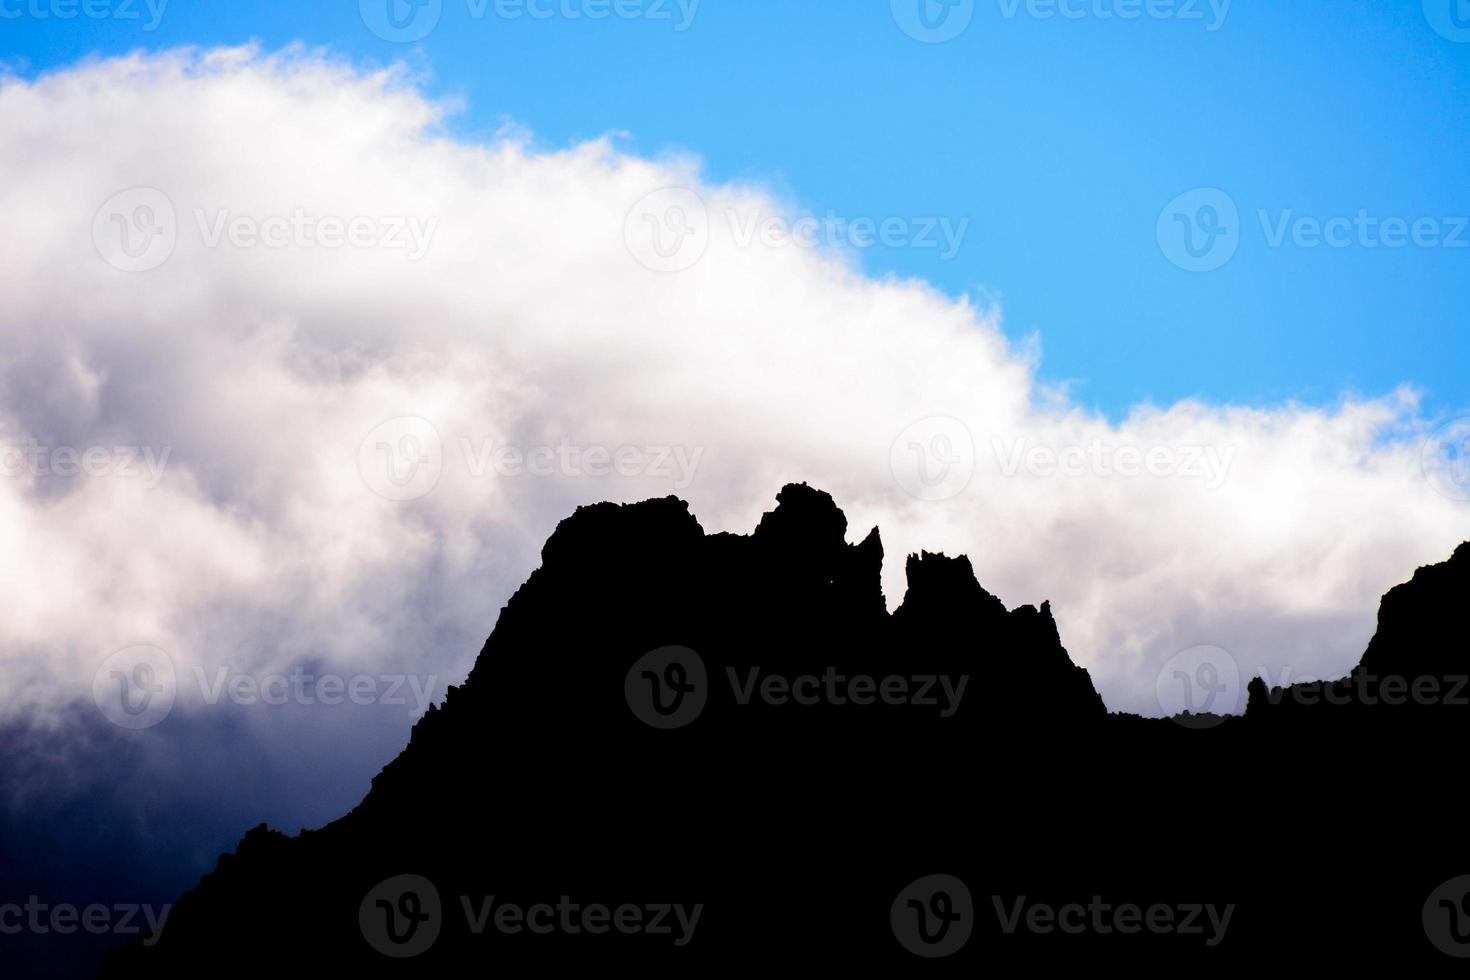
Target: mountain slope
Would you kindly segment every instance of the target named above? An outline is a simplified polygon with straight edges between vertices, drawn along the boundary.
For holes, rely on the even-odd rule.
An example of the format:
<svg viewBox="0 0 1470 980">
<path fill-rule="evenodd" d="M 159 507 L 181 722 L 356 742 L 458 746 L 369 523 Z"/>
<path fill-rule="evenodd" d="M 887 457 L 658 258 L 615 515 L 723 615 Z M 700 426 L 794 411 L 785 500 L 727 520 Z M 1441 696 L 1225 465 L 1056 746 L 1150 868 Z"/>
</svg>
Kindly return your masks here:
<svg viewBox="0 0 1470 980">
<path fill-rule="evenodd" d="M 794 962 L 973 971 L 978 964 L 1256 964 L 1265 955 L 1454 965 L 1430 940 L 1420 914 L 1434 887 L 1466 870 L 1454 855 L 1457 746 L 1470 710 L 1442 701 L 1397 709 L 1356 701 L 1344 712 L 1253 682 L 1247 717 L 1168 720 L 1109 715 L 1088 676 L 1066 653 L 1047 605 L 1009 610 L 978 583 L 965 557 L 909 556 L 907 594 L 890 616 L 878 582 L 883 550 L 877 529 L 849 545 L 845 518 L 827 493 L 792 484 L 751 535 L 707 534 L 677 498 L 580 508 L 546 541 L 542 564 L 507 604 L 467 680 L 427 713 L 357 809 L 324 829 L 292 838 L 258 827 L 177 905 L 157 945 L 132 944 L 108 959 L 108 975 L 184 975 L 218 967 L 434 975 L 501 966 L 628 964 L 684 970 Z M 1470 667 L 1465 645 L 1449 646 L 1470 581 L 1470 546 L 1390 593 L 1361 670 L 1449 679 Z M 1173 909 L 1168 927 L 1119 928 L 1117 907 Z M 1082 932 L 1050 926 L 1038 906 L 1086 909 Z"/>
</svg>

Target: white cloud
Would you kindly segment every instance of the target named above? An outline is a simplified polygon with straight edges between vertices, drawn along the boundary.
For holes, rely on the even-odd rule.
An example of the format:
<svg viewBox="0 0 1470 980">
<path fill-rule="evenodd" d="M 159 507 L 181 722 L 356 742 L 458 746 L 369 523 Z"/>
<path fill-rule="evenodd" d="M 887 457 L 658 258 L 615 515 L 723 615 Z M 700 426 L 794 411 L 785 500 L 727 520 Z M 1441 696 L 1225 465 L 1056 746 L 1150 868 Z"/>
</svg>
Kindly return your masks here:
<svg viewBox="0 0 1470 980">
<path fill-rule="evenodd" d="M 727 216 L 784 212 L 760 187 L 710 185 L 690 160 L 639 160 L 606 141 L 542 152 L 517 135 L 487 146 L 455 140 L 403 71 L 364 72 L 301 48 L 269 56 L 250 49 L 160 54 L 94 62 L 0 88 L 0 333 L 0 445 L 169 452 L 161 484 L 113 471 L 76 478 L 56 459 L 0 478 L 1 700 L 5 711 L 53 708 L 90 690 L 93 669 L 115 650 L 142 642 L 168 649 L 182 669 L 283 670 L 306 658 L 366 671 L 418 669 L 458 678 L 557 521 L 582 502 L 681 493 L 708 530 L 749 531 L 782 482 L 805 480 L 834 493 L 856 536 L 882 525 L 890 603 L 902 597 L 903 554 L 922 548 L 969 553 L 984 585 L 1011 605 L 1052 599 L 1065 642 L 1115 708 L 1155 713 L 1155 673 L 1178 650 L 1206 643 L 1230 649 L 1245 671 L 1341 674 L 1371 634 L 1378 595 L 1470 535 L 1470 507 L 1423 478 L 1420 448 L 1428 429 L 1410 392 L 1333 407 L 1141 407 L 1116 426 L 1037 386 L 1033 358 L 1005 341 L 996 314 L 910 281 L 871 278 L 833 250 L 748 242 Z M 692 190 L 700 256 L 681 271 L 658 272 L 635 204 L 669 186 Z M 515 460 L 485 452 L 500 445 L 620 449 L 634 476 L 586 476 L 589 462 L 532 455 L 552 476 L 515 475 Z M 925 486 L 893 441 L 907 429 L 973 474 Z M 358 466 L 364 439 L 369 464 L 387 444 L 406 483 Z M 393 247 L 395 221 L 413 218 L 425 251 Z M 176 216 L 171 252 L 141 234 L 169 217 Z M 239 242 L 275 231 L 285 247 Z M 1159 475 L 1118 476 L 1128 466 L 1154 466 Z"/>
</svg>

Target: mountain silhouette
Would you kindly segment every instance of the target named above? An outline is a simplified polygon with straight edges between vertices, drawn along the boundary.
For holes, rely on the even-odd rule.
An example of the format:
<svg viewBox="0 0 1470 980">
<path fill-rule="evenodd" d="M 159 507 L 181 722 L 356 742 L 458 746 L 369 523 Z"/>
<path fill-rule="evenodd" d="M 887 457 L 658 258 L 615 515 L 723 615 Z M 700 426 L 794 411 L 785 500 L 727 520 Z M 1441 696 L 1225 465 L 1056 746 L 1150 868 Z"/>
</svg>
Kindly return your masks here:
<svg viewBox="0 0 1470 980">
<path fill-rule="evenodd" d="M 907 558 L 907 593 L 890 615 L 879 583 L 884 551 L 876 528 L 851 545 L 845 516 L 826 492 L 789 484 L 750 535 L 706 534 L 679 498 L 579 507 L 545 542 L 541 564 L 507 603 L 466 681 L 425 714 L 357 808 L 328 826 L 292 837 L 258 826 L 175 906 L 156 944 L 136 940 L 108 956 L 104 976 L 193 976 L 205 971 L 447 976 L 488 969 L 621 964 L 654 971 L 867 965 L 877 971 L 1116 965 L 1193 971 L 1280 963 L 1457 969 L 1470 948 L 1470 865 L 1459 817 L 1469 690 L 1449 695 L 1470 668 L 1460 611 L 1470 591 L 1470 544 L 1384 597 L 1377 632 L 1353 675 L 1335 683 L 1271 689 L 1252 680 L 1242 716 L 1196 711 L 1171 719 L 1112 714 L 1063 646 L 1048 604 L 1010 609 L 979 585 L 968 558 L 925 553 Z M 1179 677 L 1216 690 L 1218 664 L 1188 662 Z"/>
</svg>

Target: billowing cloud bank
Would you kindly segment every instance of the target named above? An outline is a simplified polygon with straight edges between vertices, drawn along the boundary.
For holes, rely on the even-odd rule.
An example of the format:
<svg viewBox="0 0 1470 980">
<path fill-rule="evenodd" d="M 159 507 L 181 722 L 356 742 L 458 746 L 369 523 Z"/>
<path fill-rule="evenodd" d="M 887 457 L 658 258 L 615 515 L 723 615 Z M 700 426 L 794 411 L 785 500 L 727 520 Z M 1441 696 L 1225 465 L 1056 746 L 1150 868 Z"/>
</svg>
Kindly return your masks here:
<svg viewBox="0 0 1470 980">
<path fill-rule="evenodd" d="M 782 482 L 805 480 L 834 492 L 858 535 L 882 524 L 890 604 L 902 597 L 903 554 L 921 548 L 969 553 L 984 584 L 1011 605 L 1052 599 L 1067 647 L 1093 673 L 1111 707 L 1157 714 L 1156 676 L 1178 651 L 1209 643 L 1275 680 L 1345 672 L 1370 636 L 1378 594 L 1470 536 L 1470 509 L 1453 472 L 1424 471 L 1423 446 L 1432 436 L 1410 393 L 1325 410 L 1177 405 L 1110 423 L 1037 386 L 1032 359 L 1006 342 L 990 312 L 913 282 L 868 278 L 836 251 L 749 232 L 765 219 L 791 216 L 759 188 L 709 185 L 690 161 L 636 159 L 604 141 L 546 153 L 516 138 L 478 146 L 445 135 L 437 108 L 400 72 L 366 73 L 311 52 L 181 52 L 92 63 L 0 88 L 0 333 L 0 592 L 0 711 L 41 713 L 90 693 L 97 668 L 116 650 L 144 643 L 166 650 L 182 677 L 284 673 L 301 662 L 349 671 L 462 674 L 554 523 L 582 502 L 681 493 L 708 530 L 749 530 Z M 181 703 L 208 700 L 180 679 Z"/>
</svg>

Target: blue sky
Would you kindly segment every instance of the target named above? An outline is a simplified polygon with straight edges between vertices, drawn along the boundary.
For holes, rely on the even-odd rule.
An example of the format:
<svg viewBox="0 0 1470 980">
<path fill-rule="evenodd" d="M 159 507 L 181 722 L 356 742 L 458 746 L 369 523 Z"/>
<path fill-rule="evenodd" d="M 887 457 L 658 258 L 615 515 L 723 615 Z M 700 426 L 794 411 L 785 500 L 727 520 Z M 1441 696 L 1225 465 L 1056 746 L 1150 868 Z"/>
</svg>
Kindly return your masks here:
<svg viewBox="0 0 1470 980">
<path fill-rule="evenodd" d="M 1192 397 L 1243 403 L 1333 403 L 1343 391 L 1379 396 L 1406 382 L 1423 389 L 1431 413 L 1470 408 L 1463 381 L 1470 358 L 1470 3 L 1465 0 L 1235 0 L 1225 11 L 1206 0 L 1133 0 L 1139 16 L 1125 19 L 1130 0 L 1068 0 L 1069 18 L 1043 0 L 960 0 L 952 12 L 929 0 L 932 22 L 963 31 L 944 43 L 925 43 L 904 32 L 916 0 L 702 0 L 687 23 L 676 0 L 621 0 L 632 16 L 590 19 L 586 0 L 534 0 L 552 16 L 508 18 L 469 0 L 444 0 L 435 27 L 417 43 L 391 43 L 372 33 L 356 1 L 168 2 L 153 30 L 147 0 L 88 0 L 103 16 L 58 18 L 74 0 L 0 0 L 0 58 L 25 76 L 96 53 L 255 41 L 270 49 L 299 40 L 367 61 L 407 60 L 428 74 L 431 93 L 462 98 L 468 108 L 452 124 L 460 135 L 488 138 L 510 119 L 554 146 L 622 130 L 637 152 L 694 151 L 714 178 L 769 182 L 805 210 L 849 218 L 969 219 L 961 251 L 947 260 L 932 248 L 869 248 L 861 259 L 869 271 L 920 275 L 949 292 L 999 299 L 1010 335 L 1041 334 L 1044 380 L 1072 382 L 1076 401 L 1117 416 L 1133 403 Z M 1181 235 L 1219 195 L 1186 197 L 1177 215 L 1164 210 L 1179 195 L 1201 188 L 1222 190 L 1238 214 L 1201 272 L 1179 268 Z M 1334 229 L 1339 246 L 1313 245 L 1313 224 L 1359 217 Z M 1415 231 L 1400 248 L 1380 244 L 1396 219 Z"/>
</svg>

